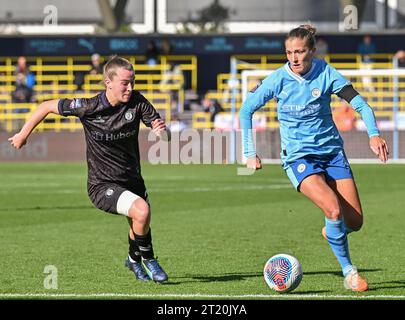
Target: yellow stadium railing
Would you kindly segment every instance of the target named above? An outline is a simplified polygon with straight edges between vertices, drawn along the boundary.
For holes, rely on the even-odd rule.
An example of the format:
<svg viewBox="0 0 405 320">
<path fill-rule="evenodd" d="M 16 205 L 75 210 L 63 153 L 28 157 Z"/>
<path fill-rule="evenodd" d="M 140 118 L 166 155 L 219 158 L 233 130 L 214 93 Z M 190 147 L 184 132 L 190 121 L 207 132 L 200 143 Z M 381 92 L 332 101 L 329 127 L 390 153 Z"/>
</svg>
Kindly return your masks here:
<svg viewBox="0 0 405 320">
<path fill-rule="evenodd" d="M 38 107 L 38 103 L 5 103 L 0 106 L 0 130 L 4 130 L 8 132 L 15 132 L 21 129 L 22 125 L 28 120 L 34 110 Z M 83 129 L 79 120 L 75 117 L 64 117 L 57 115 L 51 114 L 47 116 L 45 120 L 38 125 L 36 131 L 52 130 L 59 132 L 63 130 L 75 131 Z M 171 119 L 171 96 L 167 93 L 144 93 L 144 96 L 152 103 L 166 123 L 169 123 Z M 89 98 L 95 95 L 94 94 L 90 94 L 69 94 L 59 95 L 57 99 L 68 98 L 68 99 L 77 98 Z M 51 94 L 44 94 L 42 98 L 45 100 L 55 99 Z M 145 127 L 142 122 L 141 128 Z"/>
<path fill-rule="evenodd" d="M 393 67 L 393 60 L 394 54 L 388 54 L 384 53 L 380 54 L 373 54 L 367 55 L 371 62 L 365 63 L 361 54 L 351 53 L 346 54 L 328 54 L 324 57 L 325 61 L 329 63 L 337 69 L 360 69 L 364 68 L 377 69 L 388 69 Z M 287 60 L 285 55 L 276 54 L 270 55 L 244 54 L 246 55 L 234 55 L 230 58 L 237 58 L 237 70 L 240 71 L 250 69 L 250 70 L 259 69 L 272 70 L 280 67 L 285 64 Z"/>
<path fill-rule="evenodd" d="M 214 123 L 210 121 L 211 115 L 210 113 L 206 112 L 194 112 L 192 118 L 192 122 L 193 128 L 198 129 L 210 129 L 214 127 Z"/>
<path fill-rule="evenodd" d="M 48 98 L 55 99 L 71 94 L 77 95 L 81 95 L 83 90 L 85 94 L 94 94 L 105 88 L 101 85 L 102 75 L 95 76 L 87 74 L 90 69 L 90 57 L 79 57 L 27 57 L 27 61 L 30 66 L 30 70 L 35 74 L 36 83 L 33 89 L 35 95 L 36 101 L 41 102 Z M 177 112 L 183 112 L 185 94 L 185 82 L 184 75 L 180 74 L 175 74 L 169 75 L 168 70 L 173 62 L 179 66 L 180 70 L 191 73 L 191 85 L 193 89 L 197 89 L 197 60 L 196 56 L 188 55 L 171 55 L 167 56 L 159 56 L 160 63 L 154 66 L 145 65 L 145 56 L 123 56 L 133 63 L 136 71 L 135 89 L 150 94 L 155 92 L 172 93 L 171 101 Z M 17 57 L 0 57 L 0 101 L 5 102 L 11 102 L 11 94 L 16 89 L 15 82 L 15 68 Z M 79 89 L 75 79 L 79 73 L 84 74 L 85 82 Z"/>
<path fill-rule="evenodd" d="M 169 55 L 165 56 L 160 56 L 161 65 L 162 64 L 166 65 L 170 63 L 178 64 L 183 72 L 188 72 L 188 70 L 191 74 L 191 89 L 195 91 L 197 90 L 197 57 L 193 55 Z"/>
<path fill-rule="evenodd" d="M 175 96 L 172 99 L 176 98 L 176 102 L 180 107 L 175 109 L 178 113 L 183 111 L 185 93 L 184 92 L 184 76 L 181 74 L 170 74 L 164 73 L 162 74 L 137 74 L 135 77 L 135 83 L 134 88 L 139 91 L 145 92 L 149 94 L 158 93 L 169 93 Z M 105 89 L 103 83 L 102 85 L 103 75 L 89 75 L 84 76 L 84 82 L 82 89 L 86 92 L 97 92 Z"/>
<path fill-rule="evenodd" d="M 35 75 L 36 83 L 33 89 L 37 104 L 12 104 L 11 94 L 16 89 L 15 82 L 15 68 L 17 57 L 0 57 L 0 94 L 1 109 L 0 128 L 9 131 L 15 131 L 30 115 L 33 107 L 46 100 L 68 98 L 87 98 L 93 96 L 104 89 L 102 75 L 86 75 L 90 68 L 90 57 L 26 57 L 31 70 Z M 177 108 L 176 112 L 183 111 L 185 92 L 185 85 L 184 74 L 168 74 L 169 64 L 173 62 L 179 65 L 181 70 L 191 73 L 192 84 L 193 88 L 197 89 L 197 58 L 193 56 L 160 56 L 160 64 L 153 66 L 145 65 L 145 56 L 123 56 L 133 63 L 136 71 L 135 89 L 144 94 L 168 122 L 170 121 L 171 113 L 173 107 Z M 44 123 L 38 126 L 37 130 L 77 130 L 82 127 L 77 120 L 69 120 L 50 115 Z M 83 88 L 78 88 L 75 79 L 78 73 L 85 74 Z M 28 109 L 20 107 L 28 105 Z"/>
<path fill-rule="evenodd" d="M 231 86 L 232 76 L 230 73 L 219 73 L 217 76 L 217 89 L 220 90 L 229 90 L 231 89 L 230 84 Z M 241 82 L 240 84 L 241 78 L 241 74 L 237 73 L 239 74 L 236 74 L 237 83 L 235 83 L 236 89 L 241 89 Z"/>
<path fill-rule="evenodd" d="M 86 72 L 90 71 L 91 65 L 90 56 L 46 57 L 30 57 L 26 57 L 27 62 L 30 66 L 30 70 L 35 73 L 40 85 L 42 80 L 41 76 L 49 74 L 62 74 L 71 78 L 67 80 L 72 82 L 76 72 Z M 136 73 L 141 73 L 150 72 L 158 70 L 163 71 L 167 69 L 170 64 L 174 64 L 179 65 L 180 69 L 186 73 L 190 73 L 191 83 L 191 90 L 197 90 L 197 57 L 194 55 L 168 55 L 166 56 L 159 56 L 159 60 L 156 66 L 146 65 L 144 56 L 123 56 L 135 65 L 134 66 Z M 0 57 L 0 74 L 14 76 L 16 62 L 19 57 Z M 107 57 L 101 57 L 101 61 L 104 62 L 109 58 Z M 8 85 L 12 84 L 13 80 L 9 81 Z"/>
<path fill-rule="evenodd" d="M 394 108 L 397 108 L 399 112 L 405 112 L 405 76 L 401 75 L 395 76 L 399 81 L 394 81 L 393 75 L 369 75 L 348 75 L 346 76 L 361 95 L 366 99 L 373 109 L 377 121 L 394 121 Z M 232 75 L 228 74 L 219 74 L 217 78 L 218 82 L 218 86 L 222 90 L 217 90 L 206 93 L 204 97 L 208 99 L 215 99 L 219 101 L 228 115 L 232 107 L 231 101 L 230 88 L 227 84 Z M 257 112 L 270 112 L 269 116 L 266 115 L 266 128 L 274 128 L 278 127 L 278 123 L 277 118 L 274 113 L 276 112 L 276 104 L 273 99 Z M 193 120 L 193 126 L 196 128 L 213 128 L 214 124 L 210 122 L 209 114 L 205 115 L 198 114 Z M 343 102 L 336 95 L 332 95 L 331 105 L 333 114 L 342 106 Z M 238 112 L 242 103 L 242 98 L 240 93 L 239 86 L 237 86 L 236 105 L 236 111 Z M 247 88 L 253 88 L 259 79 L 252 76 L 252 79 L 247 79 L 250 83 Z M 361 116 L 356 113 L 357 120 Z"/>
<path fill-rule="evenodd" d="M 37 105 L 32 103 L 17 104 L 7 103 L 3 103 L 0 107 L 0 130 L 4 130 L 8 132 L 13 132 L 19 130 L 22 126 L 22 125 L 28 118 Z"/>
<path fill-rule="evenodd" d="M 229 111 L 232 107 L 232 102 L 231 100 L 232 96 L 230 91 L 208 91 L 204 96 L 204 98 L 211 100 L 217 100 L 225 111 Z M 240 92 L 236 92 L 236 104 L 238 110 L 240 106 L 242 101 L 242 96 Z"/>
</svg>

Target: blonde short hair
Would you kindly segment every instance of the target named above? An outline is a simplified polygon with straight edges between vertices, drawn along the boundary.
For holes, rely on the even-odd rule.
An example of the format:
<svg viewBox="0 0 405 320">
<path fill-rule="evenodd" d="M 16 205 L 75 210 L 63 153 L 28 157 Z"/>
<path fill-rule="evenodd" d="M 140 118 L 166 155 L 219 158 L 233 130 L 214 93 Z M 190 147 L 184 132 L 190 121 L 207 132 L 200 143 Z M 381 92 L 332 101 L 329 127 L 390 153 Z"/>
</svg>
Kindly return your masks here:
<svg viewBox="0 0 405 320">
<path fill-rule="evenodd" d="M 122 68 L 129 71 L 134 71 L 133 64 L 126 59 L 115 55 L 108 60 L 104 66 L 103 72 L 104 78 L 105 79 L 109 78 L 108 79 L 112 80 L 112 79 L 117 73 L 117 69 Z"/>
</svg>

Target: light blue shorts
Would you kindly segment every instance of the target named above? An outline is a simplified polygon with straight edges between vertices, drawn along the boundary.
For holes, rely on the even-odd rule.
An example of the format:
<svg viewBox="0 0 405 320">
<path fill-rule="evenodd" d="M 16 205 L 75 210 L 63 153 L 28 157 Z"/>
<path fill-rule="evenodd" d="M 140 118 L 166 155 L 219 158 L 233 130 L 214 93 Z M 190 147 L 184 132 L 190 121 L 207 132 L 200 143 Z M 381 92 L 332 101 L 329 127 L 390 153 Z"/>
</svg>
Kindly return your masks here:
<svg viewBox="0 0 405 320">
<path fill-rule="evenodd" d="M 291 182 L 296 190 L 299 191 L 299 186 L 304 179 L 310 175 L 318 173 L 323 173 L 327 180 L 338 180 L 342 179 L 353 178 L 353 174 L 348 161 L 344 152 L 342 151 L 337 154 L 325 156 L 319 156 L 313 155 L 298 159 L 287 167 L 285 170 Z"/>
</svg>

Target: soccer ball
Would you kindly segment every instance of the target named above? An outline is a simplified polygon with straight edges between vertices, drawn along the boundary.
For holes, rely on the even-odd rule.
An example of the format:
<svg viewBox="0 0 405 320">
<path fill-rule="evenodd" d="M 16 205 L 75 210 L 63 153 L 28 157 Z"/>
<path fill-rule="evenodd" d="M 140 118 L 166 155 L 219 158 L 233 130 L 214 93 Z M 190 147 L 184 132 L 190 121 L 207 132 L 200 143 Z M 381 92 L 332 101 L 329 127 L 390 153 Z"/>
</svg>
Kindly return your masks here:
<svg viewBox="0 0 405 320">
<path fill-rule="evenodd" d="M 302 269 L 301 265 L 298 260 L 294 257 L 290 255 L 286 254 L 278 254 L 271 257 L 266 263 L 264 267 L 264 278 L 267 284 L 271 289 L 276 291 L 280 293 L 284 293 L 289 292 L 297 288 L 300 283 L 302 279 Z"/>
</svg>

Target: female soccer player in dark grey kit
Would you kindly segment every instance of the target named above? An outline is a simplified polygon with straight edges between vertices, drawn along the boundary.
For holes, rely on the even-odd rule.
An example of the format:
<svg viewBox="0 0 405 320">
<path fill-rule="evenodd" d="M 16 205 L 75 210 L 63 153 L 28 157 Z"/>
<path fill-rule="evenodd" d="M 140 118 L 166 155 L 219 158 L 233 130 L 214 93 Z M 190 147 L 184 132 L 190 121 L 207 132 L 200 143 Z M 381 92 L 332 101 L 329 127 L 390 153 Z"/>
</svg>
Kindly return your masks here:
<svg viewBox="0 0 405 320">
<path fill-rule="evenodd" d="M 50 113 L 58 114 L 64 116 L 78 116 L 84 127 L 87 149 L 88 177 L 88 195 L 94 205 L 98 208 L 107 212 L 126 216 L 130 226 L 128 239 L 129 243 L 129 255 L 125 262 L 126 266 L 133 271 L 137 279 L 163 282 L 167 280 L 168 276 L 154 257 L 150 226 L 151 213 L 144 181 L 141 175 L 141 169 L 139 155 L 138 136 L 140 121 L 152 128 L 153 132 L 163 139 L 169 139 L 170 134 L 164 122 L 149 101 L 138 92 L 133 90 L 135 74 L 132 64 L 128 61 L 115 55 L 104 65 L 104 82 L 106 90 L 89 99 L 72 99 L 51 100 L 41 103 L 37 109 L 19 132 L 9 139 L 12 146 L 19 149 L 25 145 L 30 134 L 41 121 Z"/>
</svg>

